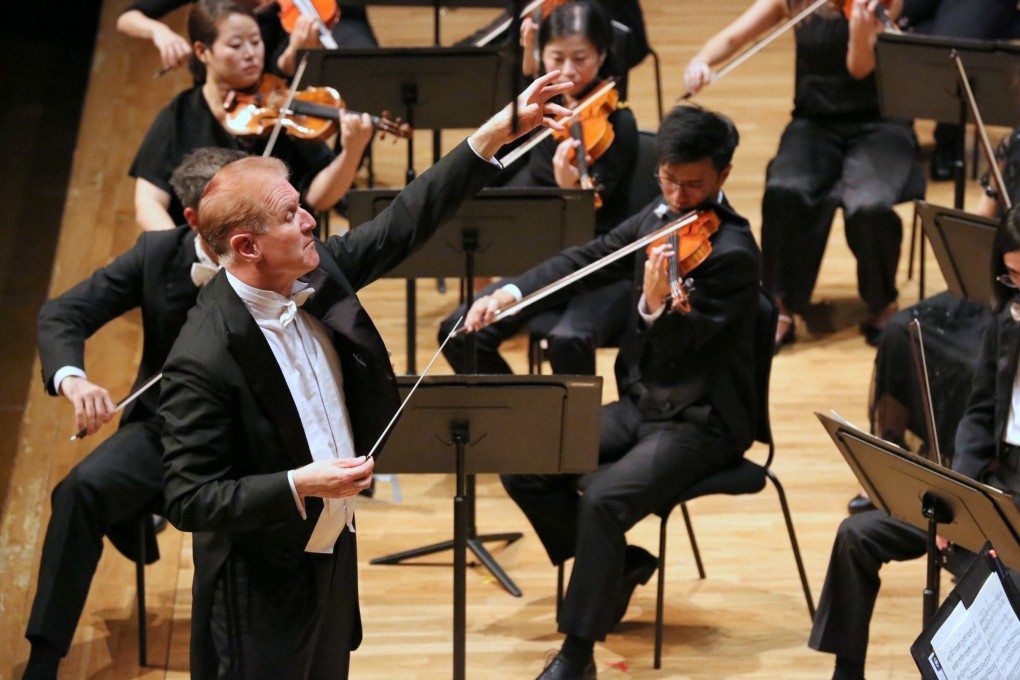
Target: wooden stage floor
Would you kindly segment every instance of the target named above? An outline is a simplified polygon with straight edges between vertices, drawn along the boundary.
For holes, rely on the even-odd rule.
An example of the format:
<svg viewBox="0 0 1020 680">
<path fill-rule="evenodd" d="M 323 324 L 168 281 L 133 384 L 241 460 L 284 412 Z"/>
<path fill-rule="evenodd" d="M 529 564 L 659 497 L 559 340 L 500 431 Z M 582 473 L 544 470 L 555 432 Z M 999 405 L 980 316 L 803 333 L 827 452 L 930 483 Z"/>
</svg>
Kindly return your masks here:
<svg viewBox="0 0 1020 680">
<path fill-rule="evenodd" d="M 702 499 L 691 505 L 709 577 L 699 582 L 680 520 L 670 523 L 664 669 L 652 670 L 654 586 L 639 588 L 621 630 L 596 648 L 600 678 L 828 678 L 833 658 L 806 648 L 809 622 L 775 494 L 769 489 L 755 497 Z M 874 356 L 856 329 L 865 312 L 856 295 L 854 265 L 837 220 L 816 292 L 811 322 L 798 328 L 801 341 L 776 357 L 772 381 L 772 418 L 778 452 L 774 468 L 786 487 L 815 598 L 820 591 L 833 536 L 857 484 L 812 413 L 832 409 L 863 425 Z M 154 81 L 155 50 L 115 33 L 114 22 L 129 0 L 105 0 L 50 288 L 59 293 L 131 245 L 137 236 L 127 167 L 156 112 L 189 81 L 182 72 Z M 359 539 L 365 642 L 353 659 L 353 678 L 443 678 L 451 672 L 451 555 L 443 554 L 411 567 L 368 566 L 371 557 L 448 538 L 452 530 L 452 479 L 441 475 L 399 476 L 402 502 L 394 502 L 392 485 L 379 482 L 377 496 L 359 506 Z M 110 548 L 105 553 L 61 678 L 187 678 L 192 572 L 190 538 L 171 528 L 159 536 L 162 559 L 147 570 L 151 668 L 137 668 L 132 564 Z M 0 678 L 19 677 L 29 652 L 24 636 L 52 488 L 97 442 L 68 443 L 73 418 L 64 402 L 44 395 L 36 363 L 25 391 L 26 408 L 17 437 L 0 531 Z M 534 533 L 493 476 L 482 475 L 477 489 L 480 531 L 523 531 L 524 540 L 493 552 L 525 594 L 512 598 L 479 566 L 468 571 L 468 674 L 476 678 L 534 677 L 559 641 L 554 624 L 555 576 Z M 758 227 L 764 172 L 791 109 L 793 60 L 791 40 L 784 38 L 697 99 L 734 117 L 743 138 L 727 188 L 730 201 Z M 883 569 L 883 587 L 872 626 L 868 678 L 906 679 L 918 676 L 907 651 L 919 628 L 925 564 L 917 561 Z M 662 60 L 667 105 L 682 91 L 682 68 L 701 42 L 746 6 L 744 0 L 644 0 L 648 30 Z M 105 328 L 88 346 L 88 373 L 118 396 L 128 390 L 139 356 L 139 316 L 131 315 Z M 362 299 L 382 331 L 400 368 L 404 365 L 403 281 L 382 281 L 366 290 Z M 371 8 L 370 17 L 384 46 L 427 45 L 432 38 L 430 10 Z M 434 352 L 436 324 L 456 306 L 456 293 L 438 294 L 432 281 L 419 282 L 418 367 Z M 642 127 L 656 128 L 652 66 L 648 60 L 632 73 L 632 106 Z M 376 172 L 384 185 L 400 186 L 406 148 L 378 143 Z M 453 41 L 489 20 L 492 10 L 461 10 L 443 15 L 444 40 Z M 917 300 L 917 281 L 906 281 L 910 206 L 901 206 L 906 225 L 900 271 L 902 306 Z M 651 519 L 632 530 L 633 542 L 654 548 L 658 524 Z M 598 356 L 607 402 L 614 393 L 611 351 Z M 426 133 L 418 133 L 416 165 L 426 168 L 431 148 Z M 524 372 L 524 342 L 517 340 L 506 351 L 519 372 Z M 951 204 L 949 184 L 932 185 L 929 200 Z M 918 123 L 920 141 L 931 144 L 931 124 Z M 942 289 L 933 260 L 928 292 Z M 443 146 L 452 147 L 463 134 L 448 130 Z M 183 31 L 185 15 L 179 11 L 171 22 Z M 968 206 L 975 204 L 978 188 L 968 188 Z"/>
</svg>

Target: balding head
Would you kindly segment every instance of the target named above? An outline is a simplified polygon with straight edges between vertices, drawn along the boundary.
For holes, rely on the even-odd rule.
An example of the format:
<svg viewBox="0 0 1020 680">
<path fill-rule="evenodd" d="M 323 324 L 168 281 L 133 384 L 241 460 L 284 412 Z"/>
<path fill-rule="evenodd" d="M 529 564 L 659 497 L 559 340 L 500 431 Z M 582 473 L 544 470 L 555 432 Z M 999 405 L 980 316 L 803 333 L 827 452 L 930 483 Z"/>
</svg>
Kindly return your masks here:
<svg viewBox="0 0 1020 680">
<path fill-rule="evenodd" d="M 268 157 L 248 157 L 224 166 L 208 183 L 203 193 L 199 207 L 198 229 L 201 236 L 220 259 L 221 264 L 228 264 L 232 256 L 229 238 L 236 233 L 264 234 L 268 231 L 270 216 L 267 203 L 270 186 L 280 179 L 287 179 L 289 174 L 286 165 L 279 159 Z"/>
</svg>

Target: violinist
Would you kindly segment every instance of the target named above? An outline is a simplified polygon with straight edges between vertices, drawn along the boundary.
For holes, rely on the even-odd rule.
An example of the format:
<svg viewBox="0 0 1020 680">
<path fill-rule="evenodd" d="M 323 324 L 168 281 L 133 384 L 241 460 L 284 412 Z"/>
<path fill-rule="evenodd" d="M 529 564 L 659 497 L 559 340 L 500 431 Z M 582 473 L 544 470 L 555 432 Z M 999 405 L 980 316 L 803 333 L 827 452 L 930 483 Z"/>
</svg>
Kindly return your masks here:
<svg viewBox="0 0 1020 680">
<path fill-rule="evenodd" d="M 136 0 L 117 19 L 117 29 L 130 37 L 150 40 L 160 53 L 162 73 L 187 64 L 192 51 L 191 42 L 172 30 L 161 18 L 180 7 L 192 4 L 196 0 Z M 321 47 L 317 25 L 311 18 L 299 17 L 292 28 L 285 29 L 280 7 L 275 0 L 238 0 L 253 11 L 261 29 L 271 70 L 283 76 L 293 76 L 296 68 L 296 54 L 299 49 Z M 335 10 L 323 18 L 339 46 L 350 48 L 379 47 L 363 6 L 335 6 Z M 316 0 L 316 5 L 328 6 L 331 0 Z M 291 1 L 288 5 L 288 13 L 294 12 Z"/>
<path fill-rule="evenodd" d="M 885 120 L 880 116 L 874 73 L 874 44 L 883 25 L 877 14 L 878 0 L 842 0 L 840 9 L 825 5 L 796 27 L 796 74 L 793 118 L 783 133 L 776 156 L 769 165 L 762 208 L 762 243 L 765 285 L 780 305 L 781 314 L 777 334 L 777 348 L 795 339 L 794 315 L 804 312 L 809 305 L 836 207 L 842 206 L 847 241 L 857 261 L 858 290 L 869 311 L 861 329 L 867 342 L 875 346 L 889 316 L 897 310 L 896 274 L 901 244 L 902 223 L 892 206 L 902 199 L 915 168 L 916 141 L 910 121 Z M 706 42 L 685 69 L 685 82 L 688 92 L 696 92 L 710 81 L 712 69 L 773 24 L 800 11 L 808 3 L 803 0 L 757 0 L 740 17 Z M 894 1 L 887 14 L 895 19 L 900 5 Z"/>
<path fill-rule="evenodd" d="M 757 352 L 772 352 L 772 347 L 755 347 L 753 331 L 759 299 L 760 253 L 747 221 L 732 210 L 722 191 L 739 137 L 734 124 L 724 115 L 685 105 L 670 112 L 657 132 L 658 178 L 662 195 L 612 230 L 585 245 L 564 251 L 515 279 L 516 289 L 501 289 L 476 301 L 465 320 L 468 331 L 478 331 L 522 294 L 528 294 L 660 228 L 693 209 L 714 212 L 720 225 L 709 238 L 711 253 L 691 272 L 696 284 L 687 314 L 671 309 L 670 283 L 663 275 L 663 264 L 673 253 L 667 244 L 612 263 L 552 296 L 567 297 L 618 281 L 629 281 L 632 291 L 629 320 L 615 367 L 620 399 L 602 408 L 598 471 L 589 475 L 504 475 L 504 487 L 530 520 L 554 565 L 575 558 L 560 616 L 559 631 L 567 636 L 560 651 L 539 676 L 542 680 L 596 678 L 593 649 L 624 616 L 633 590 L 651 577 L 658 561 L 643 548 L 627 544 L 625 534 L 634 524 L 700 480 L 737 462 L 751 443 L 755 400 L 753 368 Z"/>
<path fill-rule="evenodd" d="M 262 80 L 264 45 L 254 14 L 243 5 L 227 0 L 201 0 L 193 7 L 189 20 L 189 31 L 194 51 L 191 61 L 199 81 L 195 86 L 178 94 L 158 115 L 139 148 L 129 173 L 136 178 L 135 203 L 137 222 L 146 230 L 167 229 L 182 218 L 181 208 L 168 185 L 170 172 L 185 154 L 196 148 L 210 146 L 239 149 L 260 156 L 268 143 L 265 137 L 238 137 L 225 128 L 226 113 L 224 103 L 230 93 L 257 88 Z M 280 134 L 271 154 L 287 163 L 306 206 L 314 210 L 329 210 L 352 186 L 363 153 L 374 132 L 369 115 L 343 114 L 340 118 L 341 151 L 336 155 L 325 143 L 298 139 Z"/>
<path fill-rule="evenodd" d="M 608 21 L 596 5 L 586 2 L 571 2 L 555 8 L 537 31 L 543 71 L 561 70 L 561 81 L 573 82 L 573 87 L 563 96 L 563 103 L 571 109 L 604 80 L 600 74 L 610 52 L 610 32 Z M 621 336 L 628 314 L 630 287 L 625 281 L 573 299 L 555 309 L 563 312 L 548 336 L 548 355 L 554 374 L 595 374 L 595 350 Z M 600 118 L 585 123 L 611 136 L 611 142 L 589 165 L 589 173 L 602 203 L 596 213 L 596 233 L 605 233 L 641 206 L 631 206 L 629 191 L 637 155 L 638 135 L 636 122 L 632 112 L 624 103 L 604 106 Z M 568 135 L 561 135 L 562 142 L 550 135 L 518 163 L 527 165 L 507 182 L 507 186 L 580 188 L 581 180 L 576 158 L 582 143 Z M 511 369 L 498 352 L 501 342 L 515 334 L 533 317 L 533 312 L 498 324 L 479 332 L 477 340 L 478 370 L 483 373 L 510 373 Z M 444 352 L 456 372 L 465 371 L 465 338 L 460 336 L 451 339 Z M 441 324 L 440 336 L 444 338 L 467 309 L 460 307 Z M 496 289 L 494 285 L 482 292 L 486 295 Z"/>
</svg>

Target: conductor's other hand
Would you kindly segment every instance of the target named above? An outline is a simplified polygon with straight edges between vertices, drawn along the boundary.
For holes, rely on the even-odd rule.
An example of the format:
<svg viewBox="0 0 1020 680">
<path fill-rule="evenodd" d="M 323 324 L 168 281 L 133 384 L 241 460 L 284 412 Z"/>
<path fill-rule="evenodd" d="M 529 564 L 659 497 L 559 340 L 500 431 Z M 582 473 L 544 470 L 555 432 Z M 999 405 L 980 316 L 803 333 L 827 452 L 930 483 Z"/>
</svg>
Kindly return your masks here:
<svg viewBox="0 0 1020 680">
<path fill-rule="evenodd" d="M 331 459 L 314 462 L 294 470 L 293 479 L 297 493 L 302 498 L 310 496 L 325 498 L 342 498 L 356 495 L 371 485 L 374 459 L 361 456 L 354 458 Z"/>
<path fill-rule="evenodd" d="M 554 97 L 570 90 L 573 86 L 572 82 L 555 83 L 556 79 L 560 77 L 560 70 L 554 70 L 532 82 L 517 98 L 517 126 L 515 131 L 512 119 L 512 107 L 508 105 L 482 125 L 471 137 L 472 146 L 479 155 L 488 160 L 504 145 L 540 126 L 546 126 L 556 130 L 566 129 L 557 119 L 572 116 L 571 110 L 550 101 Z"/>
<path fill-rule="evenodd" d="M 61 381 L 60 390 L 63 395 L 70 400 L 74 408 L 76 427 L 76 431 L 85 430 L 88 435 L 94 434 L 101 426 L 111 420 L 115 412 L 115 406 L 106 389 L 92 383 L 86 379 L 76 376 L 68 376 Z"/>
<path fill-rule="evenodd" d="M 470 332 L 475 332 L 492 323 L 497 313 L 515 303 L 516 299 L 512 294 L 505 290 L 500 289 L 495 291 L 490 295 L 484 296 L 476 300 L 467 314 L 464 326 Z"/>
</svg>

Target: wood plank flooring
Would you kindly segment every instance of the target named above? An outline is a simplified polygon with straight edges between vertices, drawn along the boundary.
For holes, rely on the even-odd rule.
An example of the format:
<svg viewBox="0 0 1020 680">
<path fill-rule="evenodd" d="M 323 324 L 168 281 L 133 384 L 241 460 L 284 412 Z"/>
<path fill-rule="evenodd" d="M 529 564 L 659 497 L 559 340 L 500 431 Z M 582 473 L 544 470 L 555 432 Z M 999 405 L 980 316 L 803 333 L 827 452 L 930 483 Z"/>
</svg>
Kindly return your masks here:
<svg viewBox="0 0 1020 680">
<path fill-rule="evenodd" d="M 702 499 L 691 505 L 709 577 L 699 582 L 680 520 L 670 523 L 664 669 L 652 671 L 654 587 L 639 588 L 621 630 L 596 648 L 601 678 L 827 678 L 833 658 L 806 648 L 809 623 L 775 495 L 769 488 L 755 497 Z M 815 598 L 820 591 L 833 535 L 857 484 L 812 414 L 833 409 L 862 425 L 874 354 L 855 329 L 865 310 L 856 297 L 854 263 L 836 221 L 815 295 L 818 305 L 800 330 L 801 341 L 776 357 L 772 382 L 772 419 L 779 454 L 774 468 L 786 487 Z M 127 169 L 143 134 L 158 110 L 189 82 L 182 72 L 154 81 L 155 50 L 115 33 L 114 22 L 129 0 L 105 0 L 50 291 L 58 294 L 128 247 L 137 236 Z M 448 476 L 399 476 L 401 503 L 393 500 L 394 486 L 380 481 L 377 496 L 359 509 L 362 608 L 366 641 L 353 658 L 353 678 L 442 678 L 451 675 L 451 555 L 439 555 L 414 566 L 378 567 L 366 564 L 373 557 L 451 537 L 453 482 Z M 132 564 L 110 548 L 104 555 L 71 650 L 61 669 L 62 679 L 187 678 L 192 566 L 190 538 L 170 528 L 159 537 L 162 560 L 148 569 L 150 669 L 137 668 Z M 527 523 L 493 476 L 480 476 L 478 492 L 479 531 L 524 531 L 523 541 L 493 553 L 525 593 L 520 599 L 507 595 L 481 567 L 468 573 L 468 676 L 475 678 L 523 678 L 538 675 L 546 652 L 559 646 L 554 621 L 555 574 Z M 70 444 L 71 416 L 63 400 L 48 398 L 35 379 L 29 385 L 0 533 L 0 678 L 19 677 L 29 652 L 23 636 L 32 596 L 51 488 L 100 438 Z M 792 43 L 786 37 L 697 98 L 700 103 L 733 116 L 743 137 L 726 190 L 733 204 L 759 228 L 764 172 L 792 106 Z M 908 648 L 919 628 L 924 565 L 918 561 L 886 567 L 871 633 L 868 678 L 915 678 Z M 667 106 L 682 90 L 682 68 L 700 44 L 747 5 L 741 0 L 644 0 L 650 39 L 661 57 Z M 117 395 L 127 391 L 139 357 L 140 318 L 131 315 L 106 327 L 89 343 L 88 371 Z M 432 41 L 430 10 L 372 7 L 369 15 L 384 46 L 423 45 Z M 401 368 L 404 355 L 403 281 L 382 281 L 362 295 Z M 423 366 L 434 350 L 437 323 L 456 306 L 456 293 L 438 294 L 432 281 L 419 281 L 418 366 Z M 631 103 L 642 127 L 656 128 L 653 69 L 648 59 L 631 76 Z M 445 42 L 466 35 L 494 15 L 490 9 L 445 11 L 442 21 Z M 402 185 L 405 146 L 377 145 L 376 168 L 382 185 Z M 900 273 L 903 306 L 917 299 L 917 283 L 905 280 L 910 207 L 901 206 L 906 227 Z M 631 541 L 654 548 L 658 524 L 650 520 L 633 529 Z M 607 401 L 614 392 L 611 351 L 598 356 Z M 416 165 L 427 168 L 431 152 L 427 133 L 418 132 Z M 517 370 L 524 372 L 524 342 L 517 340 L 505 350 Z M 952 202 L 949 184 L 931 186 L 928 198 L 943 205 Z M 917 123 L 920 140 L 931 143 L 931 124 Z M 447 130 L 443 146 L 452 147 L 463 135 Z M 179 11 L 170 22 L 183 32 L 185 13 Z M 929 283 L 929 293 L 940 289 L 937 273 Z M 975 202 L 978 189 L 970 186 L 967 205 Z"/>
</svg>

